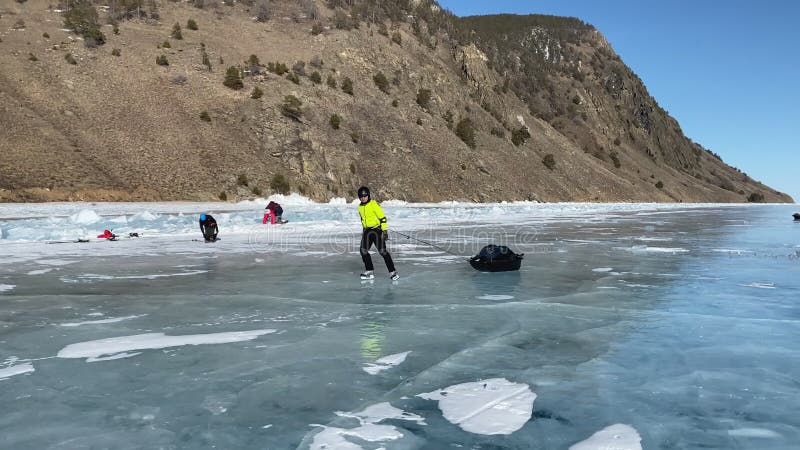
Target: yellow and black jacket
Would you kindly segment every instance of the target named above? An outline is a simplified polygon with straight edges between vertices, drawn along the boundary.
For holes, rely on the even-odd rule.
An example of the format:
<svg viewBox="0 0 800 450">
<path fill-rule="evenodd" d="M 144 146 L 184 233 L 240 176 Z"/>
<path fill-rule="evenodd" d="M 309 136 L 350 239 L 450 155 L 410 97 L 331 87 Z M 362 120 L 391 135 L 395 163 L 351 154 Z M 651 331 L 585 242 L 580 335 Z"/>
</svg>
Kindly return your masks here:
<svg viewBox="0 0 800 450">
<path fill-rule="evenodd" d="M 388 226 L 386 218 L 379 204 L 374 200 L 370 200 L 366 203 L 359 204 L 358 208 L 361 219 L 363 229 L 376 228 L 379 226 L 382 231 L 386 231 Z"/>
</svg>

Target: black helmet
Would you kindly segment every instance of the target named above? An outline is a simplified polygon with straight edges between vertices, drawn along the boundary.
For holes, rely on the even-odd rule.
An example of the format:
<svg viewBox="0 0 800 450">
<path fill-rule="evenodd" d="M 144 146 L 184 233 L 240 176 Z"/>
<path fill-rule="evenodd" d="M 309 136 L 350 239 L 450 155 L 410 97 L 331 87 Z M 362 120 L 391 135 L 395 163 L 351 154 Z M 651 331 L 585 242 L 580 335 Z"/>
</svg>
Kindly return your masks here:
<svg viewBox="0 0 800 450">
<path fill-rule="evenodd" d="M 368 187 L 363 186 L 358 189 L 357 194 L 359 198 L 362 197 L 366 196 L 369 197 L 370 195 L 370 191 Z"/>
</svg>

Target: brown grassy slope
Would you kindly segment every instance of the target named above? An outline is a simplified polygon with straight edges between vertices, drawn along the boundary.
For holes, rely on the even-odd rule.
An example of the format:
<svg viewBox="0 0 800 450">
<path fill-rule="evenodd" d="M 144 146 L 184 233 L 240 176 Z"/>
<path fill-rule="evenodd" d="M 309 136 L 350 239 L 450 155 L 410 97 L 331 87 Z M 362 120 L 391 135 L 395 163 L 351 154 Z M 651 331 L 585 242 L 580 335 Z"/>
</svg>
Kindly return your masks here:
<svg viewBox="0 0 800 450">
<path fill-rule="evenodd" d="M 0 12 L 0 120 L 3 124 L 0 158 L 0 198 L 15 200 L 45 199 L 213 199 L 224 190 L 230 199 L 249 196 L 254 186 L 269 194 L 273 175 L 284 174 L 293 189 L 320 200 L 351 194 L 358 185 L 370 184 L 381 197 L 414 200 L 470 199 L 483 201 L 504 199 L 662 201 L 742 201 L 740 196 L 632 154 L 619 169 L 584 152 L 580 146 L 547 123 L 529 115 L 527 106 L 512 94 L 499 94 L 491 99 L 498 121 L 475 100 L 480 84 L 501 83 L 501 78 L 478 59 L 463 65 L 463 49 L 440 45 L 435 51 L 421 45 L 401 27 L 402 47 L 366 26 L 350 31 L 329 29 L 319 36 L 310 35 L 311 22 L 288 20 L 294 2 L 277 3 L 277 11 L 268 23 L 255 23 L 242 5 L 202 11 L 181 3 L 161 3 L 160 22 L 122 21 L 119 36 L 104 27 L 108 42 L 97 49 L 87 49 L 73 34 L 61 31 L 62 19 L 44 0 L 31 0 L 21 5 L 14 3 Z M 245 89 L 236 92 L 222 85 L 226 67 L 243 64 L 252 53 L 263 63 L 309 61 L 316 55 L 323 59 L 321 86 L 301 76 L 300 86 L 273 74 L 245 79 Z M 476 124 L 476 149 L 470 149 L 449 130 L 442 116 L 450 110 L 456 121 L 467 116 Z M 512 146 L 508 129 L 502 139 L 489 133 L 493 128 L 518 128 L 521 120 L 530 128 L 532 137 L 523 147 Z M 302 100 L 305 113 L 300 123 L 282 116 L 278 107 L 288 93 Z M 332 75 L 339 85 L 345 76 L 354 80 L 354 97 L 325 85 L 324 79 Z M 427 112 L 414 103 L 418 88 L 430 88 L 435 96 Z M 379 71 L 396 80 L 387 95 L 376 88 L 371 78 Z M 200 43 L 205 43 L 214 71 L 208 72 L 201 66 Z M 175 22 L 183 25 L 183 41 L 168 37 Z M 328 120 L 334 112 L 342 117 L 342 128 L 333 131 Z M 544 154 L 553 154 L 557 163 L 553 171 L 541 164 Z M 248 98 L 254 85 L 266 93 L 258 101 Z M 169 67 L 156 66 L 155 57 L 164 54 L 169 59 Z M 196 20 L 200 29 L 192 32 L 184 27 L 188 18 Z M 20 17 L 27 24 L 24 30 L 10 31 Z M 250 186 L 236 186 L 239 174 L 246 175 Z M 63 56 L 69 51 L 79 64 L 69 65 Z M 210 113 L 211 123 L 198 119 L 202 110 Z M 469 82 L 475 72 L 482 72 L 479 82 Z M 156 48 L 167 39 L 171 49 Z M 111 56 L 113 48 L 121 49 L 121 57 Z M 663 180 L 664 189 L 654 187 L 655 180 Z M 28 60 L 31 52 L 39 61 Z"/>
</svg>

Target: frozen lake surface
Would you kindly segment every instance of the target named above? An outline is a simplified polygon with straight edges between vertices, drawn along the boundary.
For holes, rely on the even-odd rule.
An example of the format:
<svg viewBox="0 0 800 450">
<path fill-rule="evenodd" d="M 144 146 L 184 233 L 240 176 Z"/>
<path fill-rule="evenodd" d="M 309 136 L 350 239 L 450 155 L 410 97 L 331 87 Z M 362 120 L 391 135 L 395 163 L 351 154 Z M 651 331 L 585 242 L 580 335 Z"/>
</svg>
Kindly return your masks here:
<svg viewBox="0 0 800 450">
<path fill-rule="evenodd" d="M 352 203 L 315 204 L 299 197 L 281 198 L 288 225 L 260 225 L 264 202 L 232 204 L 167 203 L 0 205 L 0 449 L 429 449 L 800 449 L 800 224 L 791 221 L 796 205 L 515 204 L 383 204 L 391 229 L 413 237 L 392 233 L 389 247 L 402 279 L 390 282 L 381 258 L 373 253 L 377 279 L 362 283 L 358 215 Z M 486 274 L 474 271 L 465 260 L 489 243 L 506 245 L 526 255 L 520 272 Z M 212 212 L 220 224 L 221 242 L 199 243 L 198 212 Z M 124 237 L 114 243 L 93 238 L 107 228 Z"/>
</svg>

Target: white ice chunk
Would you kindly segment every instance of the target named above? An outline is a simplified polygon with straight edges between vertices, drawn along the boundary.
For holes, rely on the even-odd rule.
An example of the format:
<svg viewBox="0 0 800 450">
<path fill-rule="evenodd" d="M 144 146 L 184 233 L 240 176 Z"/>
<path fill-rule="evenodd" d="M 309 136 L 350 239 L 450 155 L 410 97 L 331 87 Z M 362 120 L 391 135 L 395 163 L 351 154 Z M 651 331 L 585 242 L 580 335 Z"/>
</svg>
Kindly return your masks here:
<svg viewBox="0 0 800 450">
<path fill-rule="evenodd" d="M 344 417 L 350 417 L 358 419 L 362 424 L 367 423 L 377 423 L 383 420 L 392 419 L 414 421 L 422 425 L 425 424 L 424 418 L 415 414 L 406 412 L 393 406 L 388 402 L 384 402 L 378 404 L 372 405 L 359 412 L 353 413 L 345 413 L 337 412 L 337 415 Z"/>
<path fill-rule="evenodd" d="M 262 329 L 258 330 L 177 336 L 167 336 L 162 333 L 151 333 L 95 340 L 68 345 L 58 352 L 57 357 L 64 358 L 96 358 L 106 355 L 113 355 L 130 351 L 150 349 L 159 349 L 187 345 L 220 344 L 246 341 L 255 339 L 259 336 L 276 332 L 272 329 Z"/>
<path fill-rule="evenodd" d="M 311 425 L 322 427 L 323 431 L 316 434 L 309 449 L 326 450 L 359 450 L 363 448 L 347 440 L 348 436 L 371 442 L 381 442 L 401 439 L 405 435 L 397 428 L 390 425 L 381 425 L 377 423 L 389 419 L 395 419 L 413 421 L 425 426 L 424 418 L 415 414 L 406 412 L 393 406 L 387 402 L 372 405 L 359 412 L 353 413 L 337 412 L 336 414 L 342 417 L 355 418 L 360 422 L 360 426 L 350 429 L 322 426 L 324 425 Z"/>
<path fill-rule="evenodd" d="M 158 219 L 159 216 L 148 211 L 143 211 L 145 212 L 138 213 L 132 216 L 130 220 L 131 221 L 141 220 L 144 221 L 152 221 Z"/>
<path fill-rule="evenodd" d="M 17 285 L 1 284 L 0 285 L 0 292 L 9 291 L 15 288 L 16 286 Z"/>
<path fill-rule="evenodd" d="M 527 384 L 515 383 L 502 378 L 496 378 L 478 382 L 464 383 L 427 393 L 417 395 L 422 398 L 439 401 L 439 407 L 446 419 L 452 423 L 456 424 L 466 431 L 482 435 L 510 434 L 520 429 L 532 417 L 533 403 L 537 396 L 532 392 Z"/>
<path fill-rule="evenodd" d="M 95 212 L 92 210 L 84 209 L 70 216 L 70 221 L 73 223 L 83 225 L 93 224 L 101 220 L 101 217 Z"/>
<path fill-rule="evenodd" d="M 403 437 L 403 433 L 399 431 L 396 427 L 389 425 L 383 425 L 368 423 L 359 427 L 345 431 L 345 435 L 355 437 L 372 442 L 376 442 L 399 439 Z"/>
<path fill-rule="evenodd" d="M 35 371 L 34 366 L 30 363 L 25 363 L 12 366 L 5 368 L 0 368 L 0 381 L 4 380 L 12 376 L 18 375 L 26 373 L 30 373 Z"/>
<path fill-rule="evenodd" d="M 316 434 L 309 448 L 311 450 L 362 450 L 364 448 L 345 439 L 345 434 L 348 430 L 332 427 L 324 427 L 323 431 Z"/>
<path fill-rule="evenodd" d="M 605 267 L 600 267 L 602 268 L 597 268 L 591 270 L 594 272 L 610 272 L 614 269 L 613 268 Z"/>
<path fill-rule="evenodd" d="M 369 374 L 374 375 L 380 372 L 391 368 L 402 363 L 411 352 L 404 352 L 386 356 L 375 361 L 375 363 L 367 363 L 362 369 Z"/>
<path fill-rule="evenodd" d="M 410 350 L 405 352 L 399 353 L 386 356 L 375 361 L 379 364 L 390 365 L 394 366 L 400 364 L 405 361 L 406 357 L 412 352 Z"/>
<path fill-rule="evenodd" d="M 605 428 L 595 433 L 589 438 L 569 447 L 569 450 L 641 450 L 641 438 L 638 432 L 633 427 L 623 424 L 616 424 Z"/>
</svg>

